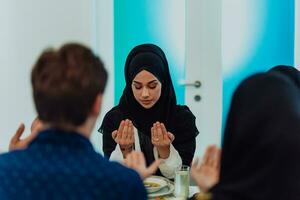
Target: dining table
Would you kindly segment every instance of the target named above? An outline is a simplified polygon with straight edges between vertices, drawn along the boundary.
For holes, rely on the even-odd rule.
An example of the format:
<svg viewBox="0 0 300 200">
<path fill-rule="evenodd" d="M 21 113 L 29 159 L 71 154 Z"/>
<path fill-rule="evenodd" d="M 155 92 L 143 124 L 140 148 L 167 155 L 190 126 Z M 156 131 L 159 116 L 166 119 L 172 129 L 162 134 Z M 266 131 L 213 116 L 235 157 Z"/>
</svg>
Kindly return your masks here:
<svg viewBox="0 0 300 200">
<path fill-rule="evenodd" d="M 149 200 L 184 200 L 184 198 L 176 197 L 173 191 L 171 194 L 160 196 L 154 197 L 150 197 Z M 200 192 L 200 191 L 198 187 L 199 186 L 191 185 L 189 187 L 189 198 L 193 196 L 196 193 Z M 172 184 L 174 184 L 173 182 Z"/>
</svg>

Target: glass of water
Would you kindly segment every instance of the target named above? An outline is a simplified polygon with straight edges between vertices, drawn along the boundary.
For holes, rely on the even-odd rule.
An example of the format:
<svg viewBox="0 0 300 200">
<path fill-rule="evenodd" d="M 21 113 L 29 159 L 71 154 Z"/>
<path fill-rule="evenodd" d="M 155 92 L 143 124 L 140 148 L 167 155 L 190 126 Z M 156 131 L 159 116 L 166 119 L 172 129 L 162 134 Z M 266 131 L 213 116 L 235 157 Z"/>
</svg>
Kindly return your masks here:
<svg viewBox="0 0 300 200">
<path fill-rule="evenodd" d="M 186 165 L 182 165 L 182 167 L 178 169 L 175 173 L 175 188 L 174 195 L 177 197 L 184 198 L 182 199 L 187 199 L 189 195 L 189 186 L 190 180 L 189 175 L 190 167 Z"/>
</svg>

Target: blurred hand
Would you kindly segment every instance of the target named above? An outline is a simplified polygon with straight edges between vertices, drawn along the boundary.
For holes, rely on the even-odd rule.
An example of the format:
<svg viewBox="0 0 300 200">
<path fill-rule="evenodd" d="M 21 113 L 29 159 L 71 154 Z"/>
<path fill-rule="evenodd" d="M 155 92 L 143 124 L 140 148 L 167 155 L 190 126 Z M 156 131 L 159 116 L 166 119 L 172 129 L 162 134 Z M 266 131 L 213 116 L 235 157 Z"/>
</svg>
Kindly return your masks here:
<svg viewBox="0 0 300 200">
<path fill-rule="evenodd" d="M 122 120 L 120 124 L 119 129 L 112 132 L 112 137 L 117 144 L 119 144 L 121 149 L 124 156 L 124 157 L 133 150 L 133 146 L 135 141 L 134 136 L 134 130 L 132 122 L 130 120 L 126 119 L 127 120 Z"/>
<path fill-rule="evenodd" d="M 218 147 L 214 145 L 209 145 L 211 146 L 208 146 L 204 155 L 202 162 L 198 161 L 200 160 L 196 158 L 192 165 L 191 170 L 191 175 L 201 190 L 201 191 L 206 192 L 212 187 L 219 182 L 220 167 L 221 151 Z"/>
<path fill-rule="evenodd" d="M 25 129 L 25 125 L 22 123 L 20 124 L 13 137 L 11 138 L 9 146 L 9 151 L 21 149 L 25 149 L 37 135 L 38 133 L 42 128 L 42 122 L 37 118 L 35 118 L 32 123 L 31 128 L 31 132 L 29 136 L 24 139 L 21 139 L 22 134 L 23 134 Z"/>
<path fill-rule="evenodd" d="M 140 176 L 142 180 L 143 180 L 148 177 L 155 173 L 161 161 L 162 160 L 156 160 L 148 167 L 146 167 L 146 163 L 145 158 L 142 152 L 136 151 L 131 151 L 133 152 L 129 153 L 124 161 L 125 166 L 126 166 L 135 170 Z"/>
<path fill-rule="evenodd" d="M 11 138 L 9 146 L 9 151 L 11 151 L 21 149 L 25 149 L 28 145 L 35 137 L 35 135 L 34 134 L 30 134 L 29 136 L 24 139 L 20 139 L 25 129 L 25 126 L 22 122 L 19 127 L 13 137 Z"/>
<path fill-rule="evenodd" d="M 164 159 L 168 158 L 170 153 L 170 145 L 173 141 L 175 138 L 173 134 L 167 131 L 163 123 L 157 122 L 155 123 L 154 123 L 152 128 L 151 129 L 151 140 L 153 145 L 157 148 L 159 156 Z"/>
<path fill-rule="evenodd" d="M 39 118 L 37 116 L 33 121 L 31 125 L 31 134 L 37 134 L 37 132 L 41 131 L 42 127 L 43 129 L 43 124 Z"/>
</svg>

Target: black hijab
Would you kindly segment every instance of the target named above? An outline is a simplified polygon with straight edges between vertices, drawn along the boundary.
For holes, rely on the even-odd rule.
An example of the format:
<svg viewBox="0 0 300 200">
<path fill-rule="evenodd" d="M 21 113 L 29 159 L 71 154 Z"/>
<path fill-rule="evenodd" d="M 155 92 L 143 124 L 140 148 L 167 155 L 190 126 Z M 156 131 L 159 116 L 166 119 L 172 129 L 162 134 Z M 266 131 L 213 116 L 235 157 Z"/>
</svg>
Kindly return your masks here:
<svg viewBox="0 0 300 200">
<path fill-rule="evenodd" d="M 283 75 L 288 77 L 289 78 L 300 88 L 300 73 L 295 67 L 284 65 L 278 65 L 274 67 L 269 70 L 270 73 L 276 72 L 277 73 L 281 73 Z"/>
<path fill-rule="evenodd" d="M 126 119 L 130 119 L 139 132 L 141 147 L 146 157 L 148 165 L 153 161 L 153 153 L 151 141 L 151 128 L 156 121 L 164 123 L 168 131 L 172 132 L 175 136 L 175 140 L 173 142 L 174 147 L 178 150 L 184 163 L 189 165 L 193 157 L 195 149 L 195 138 L 198 133 L 195 123 L 195 117 L 187 106 L 181 106 L 177 105 L 176 97 L 169 70 L 167 59 L 162 49 L 155 45 L 151 44 L 142 44 L 133 48 L 126 59 L 125 68 L 125 75 L 126 85 L 121 98 L 119 104 L 107 113 L 99 130 L 99 131 L 103 133 L 103 151 L 108 157 L 115 147 L 116 144 L 111 140 L 111 132 L 118 128 L 121 120 Z M 145 70 L 151 73 L 160 81 L 162 86 L 161 91 L 161 96 L 154 106 L 149 109 L 146 109 L 137 102 L 133 94 L 131 86 L 133 80 L 140 71 Z"/>
<path fill-rule="evenodd" d="M 292 78 L 281 73 L 272 71 L 265 73 L 254 75 L 243 81 L 236 90 L 233 96 L 224 134 L 224 143 L 222 151 L 220 180 L 218 184 L 211 189 L 214 200 L 242 200 L 291 199 L 300 199 L 300 162 L 298 158 L 300 154 L 300 94 L 298 86 Z"/>
<path fill-rule="evenodd" d="M 127 116 L 132 119 L 136 128 L 146 133 L 150 134 L 150 129 L 156 121 L 164 122 L 167 127 L 170 127 L 171 120 L 171 116 L 174 112 L 176 105 L 176 98 L 173 85 L 171 79 L 167 60 L 162 50 L 157 46 L 150 44 L 144 44 L 136 47 L 130 52 L 127 58 L 125 66 L 125 75 L 126 85 L 119 103 L 120 108 L 124 113 Z M 162 84 L 161 95 L 159 99 L 153 107 L 149 109 L 145 108 L 138 103 L 133 95 L 131 85 L 133 80 L 140 71 L 145 70 L 153 74 Z"/>
</svg>

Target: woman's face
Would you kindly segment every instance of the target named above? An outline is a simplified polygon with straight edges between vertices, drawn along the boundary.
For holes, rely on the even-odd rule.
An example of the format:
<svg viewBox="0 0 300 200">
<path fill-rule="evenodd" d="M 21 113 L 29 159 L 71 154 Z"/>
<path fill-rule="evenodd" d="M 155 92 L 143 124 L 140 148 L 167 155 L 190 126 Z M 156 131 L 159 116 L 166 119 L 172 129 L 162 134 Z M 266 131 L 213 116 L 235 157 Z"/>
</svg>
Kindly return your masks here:
<svg viewBox="0 0 300 200">
<path fill-rule="evenodd" d="M 147 109 L 151 108 L 159 99 L 161 94 L 161 84 L 157 78 L 151 73 L 145 70 L 140 71 L 135 77 L 132 82 L 132 90 L 135 98 L 141 106 L 142 106 Z"/>
</svg>

